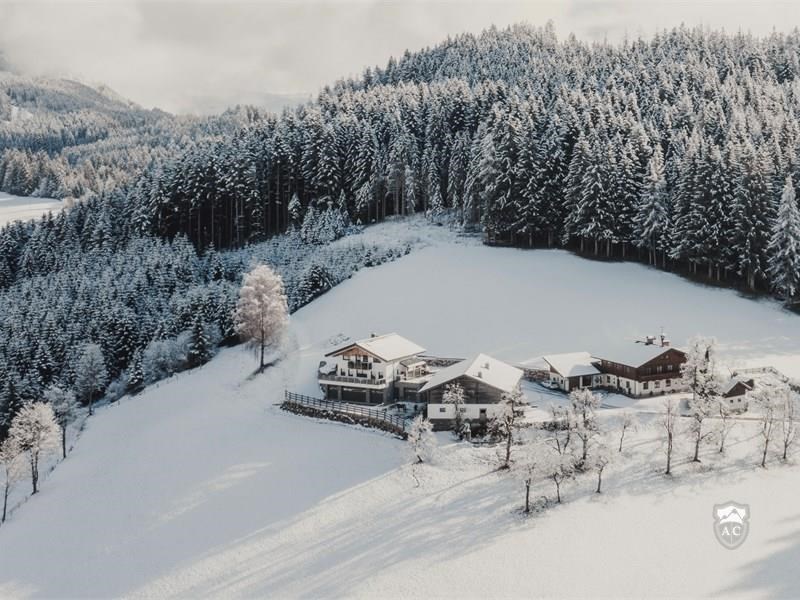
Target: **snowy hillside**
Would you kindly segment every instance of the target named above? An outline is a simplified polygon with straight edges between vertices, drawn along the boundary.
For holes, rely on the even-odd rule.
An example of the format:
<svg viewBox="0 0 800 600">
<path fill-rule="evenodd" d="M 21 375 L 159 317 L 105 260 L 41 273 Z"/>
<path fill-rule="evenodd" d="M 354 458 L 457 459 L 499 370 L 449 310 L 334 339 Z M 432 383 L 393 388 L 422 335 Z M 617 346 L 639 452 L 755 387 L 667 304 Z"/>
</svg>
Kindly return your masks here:
<svg viewBox="0 0 800 600">
<path fill-rule="evenodd" d="M 624 463 L 611 472 L 605 496 L 594 498 L 586 481 L 566 487 L 567 503 L 524 521 L 514 512 L 522 500 L 520 484 L 506 474 L 497 474 L 495 450 L 453 443 L 442 433 L 439 463 L 420 468 L 421 487 L 414 487 L 403 442 L 387 435 L 286 414 L 275 407 L 285 389 L 316 394 L 315 369 L 334 336 L 396 331 L 437 354 L 463 357 L 480 351 L 513 362 L 548 352 L 615 349 L 663 325 L 678 346 L 696 332 L 718 337 L 723 357 L 734 363 L 771 362 L 800 377 L 800 319 L 770 302 L 755 302 L 633 264 L 605 264 L 581 260 L 566 252 L 503 250 L 449 242 L 441 241 L 387 265 L 364 270 L 294 314 L 284 360 L 263 375 L 251 378 L 255 359 L 240 348 L 226 350 L 200 370 L 184 373 L 102 410 L 90 420 L 73 453 L 42 483 L 42 492 L 15 511 L 0 531 L 0 597 L 172 596 L 379 597 L 729 595 L 792 596 L 799 585 L 800 544 L 790 534 L 797 523 L 796 467 L 751 468 L 752 424 L 743 423 L 735 435 L 729 464 L 709 471 L 716 459 L 704 457 L 703 468 L 686 466 L 682 449 L 674 483 L 657 474 L 662 456 L 655 427 L 646 427 L 630 437 L 629 452 L 639 460 L 638 468 Z M 733 499 L 753 506 L 753 528 L 745 545 L 733 553 L 718 545 L 712 532 L 712 505 Z"/>
<path fill-rule="evenodd" d="M 61 210 L 63 203 L 56 199 L 15 196 L 0 191 L 0 227 L 15 220 L 20 220 L 25 221 L 39 218 L 49 211 L 56 211 Z"/>
</svg>

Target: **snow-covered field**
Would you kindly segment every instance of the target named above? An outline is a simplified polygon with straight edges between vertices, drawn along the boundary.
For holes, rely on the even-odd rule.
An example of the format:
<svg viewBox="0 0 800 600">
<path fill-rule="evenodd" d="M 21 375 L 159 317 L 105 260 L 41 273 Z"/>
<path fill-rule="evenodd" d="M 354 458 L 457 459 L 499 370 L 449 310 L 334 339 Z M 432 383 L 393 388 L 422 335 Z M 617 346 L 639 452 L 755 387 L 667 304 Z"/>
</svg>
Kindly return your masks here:
<svg viewBox="0 0 800 600">
<path fill-rule="evenodd" d="M 0 597 L 181 596 L 360 597 L 703 596 L 795 596 L 800 582 L 800 546 L 796 467 L 775 465 L 765 472 L 755 468 L 754 424 L 742 423 L 722 464 L 707 453 L 702 467 L 685 464 L 686 448 L 672 480 L 661 477 L 662 455 L 654 425 L 631 435 L 627 458 L 611 469 L 603 496 L 594 496 L 589 479 L 566 485 L 566 503 L 525 520 L 518 515 L 522 486 L 507 474 L 495 473 L 495 449 L 453 443 L 440 433 L 441 453 L 436 465 L 418 468 L 421 485 L 415 488 L 403 442 L 384 434 L 285 414 L 276 407 L 284 388 L 316 394 L 315 368 L 333 336 L 396 331 L 443 356 L 466 356 L 481 351 L 512 362 L 549 352 L 614 348 L 663 325 L 676 345 L 697 332 L 718 337 L 725 358 L 735 364 L 782 361 L 786 373 L 800 377 L 800 319 L 768 301 L 752 302 L 729 291 L 703 287 L 638 265 L 594 263 L 557 251 L 530 252 L 441 241 L 392 263 L 363 271 L 293 315 L 286 357 L 267 373 L 251 379 L 254 359 L 240 348 L 225 350 L 206 367 L 178 376 L 102 410 L 90 420 L 73 453 L 43 483 L 42 492 L 18 509 L 0 530 Z M 730 500 L 751 504 L 751 537 L 735 552 L 720 547 L 712 532 L 712 506 Z M 550 487 L 536 486 L 535 495 L 552 494 Z"/>
<path fill-rule="evenodd" d="M 62 209 L 63 205 L 61 201 L 49 198 L 43 198 L 16 196 L 0 192 L 0 227 L 13 221 L 20 220 L 25 221 L 32 219 L 39 218 L 49 211 L 57 211 Z"/>
</svg>

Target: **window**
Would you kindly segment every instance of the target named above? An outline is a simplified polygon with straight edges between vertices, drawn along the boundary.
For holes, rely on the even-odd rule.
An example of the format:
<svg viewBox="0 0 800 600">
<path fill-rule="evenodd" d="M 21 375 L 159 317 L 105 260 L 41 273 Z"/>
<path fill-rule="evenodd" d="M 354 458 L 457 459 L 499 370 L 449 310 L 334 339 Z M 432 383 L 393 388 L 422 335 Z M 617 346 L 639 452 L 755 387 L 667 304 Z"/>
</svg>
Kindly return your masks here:
<svg viewBox="0 0 800 600">
<path fill-rule="evenodd" d="M 649 382 L 644 382 L 643 387 L 645 390 L 649 389 Z"/>
<path fill-rule="evenodd" d="M 439 410 L 440 413 L 442 413 L 446 412 L 446 408 L 444 407 L 440 407 Z"/>
<path fill-rule="evenodd" d="M 668 387 L 672 386 L 671 385 L 671 379 L 667 379 L 665 385 Z"/>
<path fill-rule="evenodd" d="M 655 380 L 655 386 L 653 387 L 657 388 L 661 388 L 660 387 L 661 382 L 657 380 L 656 382 Z"/>
<path fill-rule="evenodd" d="M 656 368 L 656 373 L 660 374 L 661 373 L 663 372 L 663 367 L 660 365 L 659 364 Z"/>
<path fill-rule="evenodd" d="M 672 364 L 668 364 L 667 367 L 667 371 L 671 371 L 673 370 L 673 366 Z"/>
<path fill-rule="evenodd" d="M 467 408 L 465 407 L 460 407 L 460 411 L 461 413 L 465 413 L 467 412 Z"/>
</svg>

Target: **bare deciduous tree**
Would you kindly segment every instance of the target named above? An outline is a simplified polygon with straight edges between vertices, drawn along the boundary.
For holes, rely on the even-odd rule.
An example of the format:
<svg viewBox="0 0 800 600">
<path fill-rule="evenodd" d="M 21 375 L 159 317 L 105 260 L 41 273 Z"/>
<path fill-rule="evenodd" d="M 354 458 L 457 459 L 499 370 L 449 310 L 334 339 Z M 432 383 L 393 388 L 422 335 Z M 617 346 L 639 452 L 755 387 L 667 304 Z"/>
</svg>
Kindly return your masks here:
<svg viewBox="0 0 800 600">
<path fill-rule="evenodd" d="M 661 424 L 664 430 L 665 440 L 666 465 L 665 474 L 670 476 L 672 472 L 672 461 L 676 431 L 676 426 L 678 415 L 676 401 L 672 398 L 667 398 L 664 402 L 664 412 L 661 419 Z"/>
<path fill-rule="evenodd" d="M 7 438 L 0 445 L 0 465 L 3 469 L 4 476 L 3 493 L 3 502 L 2 515 L 0 518 L 0 523 L 4 523 L 7 517 L 8 499 L 14 483 L 20 479 L 23 471 L 20 451 L 12 438 Z"/>
<path fill-rule="evenodd" d="M 627 431 L 636 431 L 638 424 L 638 419 L 632 411 L 627 410 L 622 413 L 620 420 L 620 433 L 618 451 L 623 452 L 623 444 Z"/>
</svg>

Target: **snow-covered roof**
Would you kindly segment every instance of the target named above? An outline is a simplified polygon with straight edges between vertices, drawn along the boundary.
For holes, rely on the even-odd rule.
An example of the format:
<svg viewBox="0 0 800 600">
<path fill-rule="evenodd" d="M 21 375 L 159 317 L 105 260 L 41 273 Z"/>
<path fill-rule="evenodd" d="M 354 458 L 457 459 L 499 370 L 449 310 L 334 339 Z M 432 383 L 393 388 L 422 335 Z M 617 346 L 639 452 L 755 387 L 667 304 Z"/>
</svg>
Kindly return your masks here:
<svg viewBox="0 0 800 600">
<path fill-rule="evenodd" d="M 549 370 L 549 365 L 542 356 L 537 356 L 518 363 L 517 367 L 521 369 L 536 370 Z"/>
<path fill-rule="evenodd" d="M 413 342 L 395 333 L 390 333 L 363 339 L 349 343 L 325 355 L 329 356 L 340 353 L 344 349 L 356 345 L 384 361 L 393 361 L 402 359 L 422 353 L 425 349 Z"/>
<path fill-rule="evenodd" d="M 523 374 L 521 370 L 484 354 L 478 354 L 476 357 L 462 361 L 441 370 L 434 374 L 431 378 L 419 391 L 423 392 L 438 387 L 462 376 L 467 376 L 482 382 L 493 388 L 506 392 L 512 391 L 518 384 Z"/>
<path fill-rule="evenodd" d="M 680 350 L 670 346 L 661 346 L 657 344 L 650 345 L 639 343 L 633 343 L 620 348 L 615 349 L 609 352 L 598 354 L 594 354 L 595 358 L 602 359 L 627 366 L 638 367 L 648 362 L 666 352 L 670 350 Z"/>
<path fill-rule="evenodd" d="M 721 387 L 721 393 L 723 396 L 728 394 L 735 388 L 737 384 L 741 383 L 746 389 L 748 391 L 752 390 L 752 379 L 745 379 L 738 377 L 732 377 L 726 384 Z"/>
<path fill-rule="evenodd" d="M 574 377 L 600 374 L 600 372 L 592 363 L 592 355 L 588 352 L 576 352 L 572 353 L 555 354 L 543 356 L 543 359 L 557 372 L 564 377 Z"/>
</svg>

